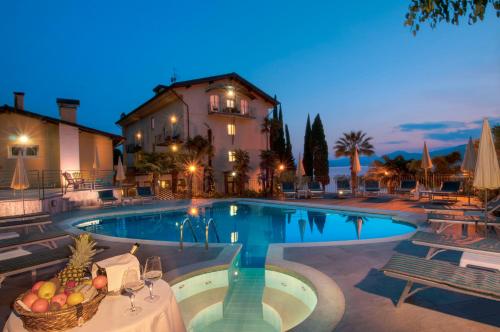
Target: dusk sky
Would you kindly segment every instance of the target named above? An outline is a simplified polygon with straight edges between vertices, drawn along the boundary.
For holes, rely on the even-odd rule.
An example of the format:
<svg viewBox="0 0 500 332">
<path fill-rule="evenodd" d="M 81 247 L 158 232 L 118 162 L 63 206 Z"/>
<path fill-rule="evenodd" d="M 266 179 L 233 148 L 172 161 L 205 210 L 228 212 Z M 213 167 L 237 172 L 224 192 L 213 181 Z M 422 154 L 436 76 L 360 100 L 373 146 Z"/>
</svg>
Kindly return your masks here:
<svg viewBox="0 0 500 332">
<path fill-rule="evenodd" d="M 78 122 L 99 129 L 121 133 L 115 122 L 122 112 L 128 112 L 152 96 L 152 88 L 160 83 L 168 84 L 174 67 L 179 81 L 235 71 L 283 102 L 284 119 L 289 125 L 296 154 L 301 150 L 307 113 L 322 116 L 331 155 L 334 141 L 346 130 L 363 130 L 374 137 L 377 155 L 396 150 L 420 151 L 425 138 L 431 150 L 465 143 L 468 136 L 478 137 L 481 118 L 486 116 L 492 118 L 492 125 L 500 121 L 500 22 L 491 11 L 485 21 L 469 27 L 465 21 L 459 27 L 442 24 L 434 30 L 425 27 L 415 38 L 403 23 L 409 1 L 217 1 L 3 1 L 0 5 L 0 104 L 13 104 L 13 91 L 25 91 L 25 109 L 58 117 L 55 99 L 59 97 L 81 99 Z"/>
</svg>

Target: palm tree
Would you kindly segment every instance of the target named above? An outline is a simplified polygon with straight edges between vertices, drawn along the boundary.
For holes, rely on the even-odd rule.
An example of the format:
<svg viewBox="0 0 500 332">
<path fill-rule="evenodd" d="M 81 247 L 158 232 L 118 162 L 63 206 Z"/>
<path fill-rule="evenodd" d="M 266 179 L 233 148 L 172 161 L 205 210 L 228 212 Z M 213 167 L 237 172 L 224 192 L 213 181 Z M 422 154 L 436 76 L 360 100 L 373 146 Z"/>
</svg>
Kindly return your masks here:
<svg viewBox="0 0 500 332">
<path fill-rule="evenodd" d="M 246 150 L 236 149 L 234 154 L 235 160 L 233 165 L 233 169 L 236 174 L 235 178 L 237 185 L 238 190 L 238 194 L 241 195 L 248 180 L 248 173 L 251 169 L 249 165 L 250 161 L 249 153 Z"/>
<path fill-rule="evenodd" d="M 264 133 L 266 136 L 266 150 L 269 150 L 269 136 L 271 129 L 271 122 L 267 116 L 266 116 L 263 121 L 261 125 L 261 133 Z"/>
<path fill-rule="evenodd" d="M 274 183 L 274 173 L 278 163 L 278 158 L 275 152 L 270 150 L 261 150 L 260 157 L 261 161 L 260 162 L 260 167 L 263 172 L 262 182 L 263 184 L 263 190 L 266 194 L 270 192 L 272 194 Z"/>
<path fill-rule="evenodd" d="M 171 155 L 164 153 L 159 153 L 155 152 L 149 153 L 145 152 L 141 152 L 140 157 L 136 164 L 136 168 L 140 171 L 147 173 L 151 173 L 153 176 L 153 182 L 152 186 L 155 193 L 157 192 L 157 186 L 160 175 L 164 173 L 169 173 L 173 171 L 177 168 L 177 164 L 175 159 Z"/>
<path fill-rule="evenodd" d="M 354 157 L 356 149 L 357 149 L 359 155 L 365 155 L 370 156 L 374 154 L 374 148 L 370 141 L 372 140 L 372 137 L 367 137 L 367 134 L 361 131 L 352 131 L 349 133 L 343 133 L 343 137 L 339 138 L 335 143 L 334 149 L 336 157 L 346 157 L 350 158 L 351 172 L 351 179 L 353 192 L 355 192 L 356 184 L 356 174 L 353 170 Z"/>
</svg>

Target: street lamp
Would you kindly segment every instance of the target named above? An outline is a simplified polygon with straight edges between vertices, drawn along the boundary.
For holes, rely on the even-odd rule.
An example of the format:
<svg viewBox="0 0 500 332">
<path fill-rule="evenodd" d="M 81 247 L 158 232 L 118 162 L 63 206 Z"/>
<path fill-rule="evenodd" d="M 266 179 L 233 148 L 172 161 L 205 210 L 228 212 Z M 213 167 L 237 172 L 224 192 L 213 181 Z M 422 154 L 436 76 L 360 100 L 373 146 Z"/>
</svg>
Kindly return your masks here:
<svg viewBox="0 0 500 332">
<path fill-rule="evenodd" d="M 196 172 L 196 166 L 194 164 L 190 164 L 192 165 L 189 165 L 188 169 L 190 173 L 192 173 Z"/>
</svg>

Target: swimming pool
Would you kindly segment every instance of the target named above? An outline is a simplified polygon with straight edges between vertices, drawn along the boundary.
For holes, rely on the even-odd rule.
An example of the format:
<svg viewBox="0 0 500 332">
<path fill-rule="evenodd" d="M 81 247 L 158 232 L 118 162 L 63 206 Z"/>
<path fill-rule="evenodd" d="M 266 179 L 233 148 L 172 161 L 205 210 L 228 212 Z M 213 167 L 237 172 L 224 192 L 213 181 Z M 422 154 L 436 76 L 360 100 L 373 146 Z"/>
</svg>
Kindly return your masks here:
<svg viewBox="0 0 500 332">
<path fill-rule="evenodd" d="M 221 243 L 240 243 L 244 246 L 241 251 L 241 266 L 246 267 L 263 267 L 269 243 L 289 243 L 361 240 L 384 238 L 404 235 L 415 231 L 415 226 L 393 220 L 391 216 L 357 213 L 279 204 L 272 204 L 242 201 L 219 202 L 199 208 L 197 213 L 188 217 L 193 225 L 194 237 L 187 224 L 184 230 L 184 242 L 195 242 L 194 236 L 200 243 L 205 241 L 205 228 L 204 219 L 214 218 L 216 227 L 209 230 L 209 243 L 217 242 L 217 235 Z M 75 224 L 79 229 L 92 233 L 116 237 L 148 240 L 179 241 L 181 223 L 189 211 L 185 208 L 180 210 L 152 213 L 136 213 L 128 215 L 81 221 Z"/>
</svg>

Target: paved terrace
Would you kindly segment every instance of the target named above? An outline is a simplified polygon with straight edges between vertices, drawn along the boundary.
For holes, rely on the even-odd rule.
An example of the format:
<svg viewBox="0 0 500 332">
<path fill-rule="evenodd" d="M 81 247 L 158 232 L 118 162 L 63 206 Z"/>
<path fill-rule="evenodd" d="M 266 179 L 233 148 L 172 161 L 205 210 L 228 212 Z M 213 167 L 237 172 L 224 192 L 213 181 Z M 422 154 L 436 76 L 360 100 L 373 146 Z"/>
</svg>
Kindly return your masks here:
<svg viewBox="0 0 500 332">
<path fill-rule="evenodd" d="M 435 289 L 426 290 L 417 294 L 400 308 L 396 308 L 394 303 L 398 299 L 405 282 L 384 276 L 379 270 L 396 251 L 424 257 L 426 248 L 415 246 L 406 241 L 373 244 L 363 244 L 343 246 L 301 247 L 290 247 L 285 249 L 283 258 L 310 266 L 333 278 L 341 288 L 346 298 L 346 308 L 344 316 L 336 330 L 343 331 L 500 331 L 500 302 L 492 301 Z M 196 263 L 209 264 L 221 254 L 223 247 L 211 247 L 207 252 L 201 247 L 187 247 L 182 253 L 175 247 L 147 244 L 142 244 L 138 254 L 140 261 L 151 255 L 161 255 L 167 279 L 171 279 L 179 270 Z M 328 199 L 300 200 L 300 202 L 311 202 L 329 205 L 342 205 L 385 210 L 398 210 L 415 213 L 423 212 L 418 203 L 405 200 L 381 198 L 359 198 L 355 199 Z M 32 285 L 30 274 L 24 274 L 16 277 L 7 278 L 0 290 L 0 326 L 3 326 L 10 312 L 10 305 L 17 295 Z M 99 241 L 100 245 L 110 246 L 110 249 L 99 255 L 96 259 L 100 259 L 129 251 L 130 243 Z M 449 252 L 440 254 L 436 258 L 457 262 L 460 256 L 456 253 Z M 39 279 L 48 279 L 63 266 L 41 271 Z M 158 203 L 157 207 L 168 207 L 190 203 L 184 201 Z M 91 209 L 71 213 L 72 215 L 93 213 Z M 63 216 L 56 216 L 56 221 Z"/>
</svg>

